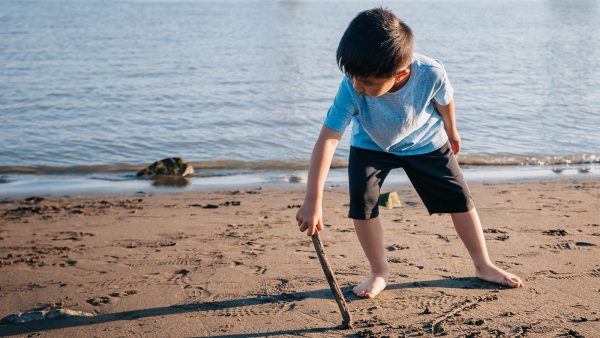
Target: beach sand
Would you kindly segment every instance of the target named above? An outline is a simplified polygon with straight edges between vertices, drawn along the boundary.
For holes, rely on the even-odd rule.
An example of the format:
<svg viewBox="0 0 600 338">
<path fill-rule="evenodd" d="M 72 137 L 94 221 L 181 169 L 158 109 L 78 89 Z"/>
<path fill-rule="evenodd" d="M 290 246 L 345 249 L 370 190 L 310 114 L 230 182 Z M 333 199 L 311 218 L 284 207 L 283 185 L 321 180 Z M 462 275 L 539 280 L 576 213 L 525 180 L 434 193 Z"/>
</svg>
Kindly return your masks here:
<svg viewBox="0 0 600 338">
<path fill-rule="evenodd" d="M 298 231 L 294 216 L 303 200 L 304 191 L 279 188 L 207 191 L 155 195 L 107 196 L 7 200 L 0 202 L 0 318 L 5 318 L 0 328 L 0 336 L 83 337 L 143 336 L 148 337 L 220 336 L 251 337 L 290 335 L 335 337 L 344 335 L 373 336 L 465 335 L 476 336 L 598 336 L 600 316 L 600 180 L 555 180 L 470 185 L 483 224 L 491 258 L 501 267 L 522 277 L 526 288 L 509 289 L 475 279 L 470 257 L 455 233 L 449 215 L 428 215 L 412 187 L 396 188 L 404 205 L 399 209 L 380 209 L 391 273 L 388 287 L 375 300 L 355 297 L 350 290 L 369 275 L 369 267 L 355 235 L 351 220 L 346 217 L 348 196 L 344 187 L 330 187 L 325 191 L 324 206 L 325 229 L 321 234 L 327 255 L 350 308 L 356 328 L 338 331 L 341 318 L 308 235 Z M 17 318 L 6 316 L 26 312 L 25 317 L 59 317 L 11 325 Z"/>
</svg>

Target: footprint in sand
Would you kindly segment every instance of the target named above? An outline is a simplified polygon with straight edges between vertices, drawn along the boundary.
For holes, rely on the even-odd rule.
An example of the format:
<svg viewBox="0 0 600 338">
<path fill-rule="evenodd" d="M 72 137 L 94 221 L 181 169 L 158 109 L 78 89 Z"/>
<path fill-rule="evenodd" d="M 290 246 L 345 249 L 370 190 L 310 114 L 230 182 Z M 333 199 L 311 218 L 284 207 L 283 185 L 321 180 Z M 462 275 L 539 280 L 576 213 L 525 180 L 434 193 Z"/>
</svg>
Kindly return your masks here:
<svg viewBox="0 0 600 338">
<path fill-rule="evenodd" d="M 168 284 L 173 284 L 181 286 L 183 288 L 189 288 L 189 285 L 195 284 L 192 280 L 189 275 L 192 271 L 189 270 L 184 268 L 185 269 L 180 269 L 175 271 L 171 277 L 166 280 Z M 198 271 L 198 269 L 195 269 L 194 272 Z"/>
<path fill-rule="evenodd" d="M 158 284 L 160 283 L 152 283 L 154 278 L 149 276 L 144 276 L 140 277 L 130 277 L 110 279 L 92 283 L 98 287 L 107 288 L 131 288 Z"/>
<path fill-rule="evenodd" d="M 80 241 L 85 237 L 91 237 L 96 236 L 92 233 L 85 232 L 67 231 L 63 231 L 52 234 L 52 240 L 63 240 Z"/>
<path fill-rule="evenodd" d="M 500 234 L 497 236 L 486 236 L 486 240 L 494 240 L 505 241 L 509 239 L 510 237 L 507 233 L 506 231 L 501 230 L 493 228 L 489 228 L 491 229 L 485 229 L 483 230 L 484 234 Z"/>
<path fill-rule="evenodd" d="M 198 266 L 202 263 L 202 259 L 195 257 L 189 257 L 183 256 L 185 257 L 181 257 L 168 260 L 156 260 L 152 261 L 144 260 L 139 260 L 127 262 L 123 262 L 123 264 L 133 267 L 158 266 Z"/>
<path fill-rule="evenodd" d="M 192 237 L 194 237 L 194 235 L 189 235 L 183 232 L 177 232 L 175 233 L 165 233 L 159 234 L 160 237 L 166 240 L 175 241 L 177 241 L 185 239 Z"/>
<path fill-rule="evenodd" d="M 212 293 L 205 289 L 205 287 L 200 285 L 195 285 L 189 284 L 184 287 L 185 291 L 185 299 L 177 304 L 180 305 L 189 305 L 194 304 L 203 303 L 212 298 Z"/>
<path fill-rule="evenodd" d="M 176 245 L 175 241 L 163 239 L 155 241 L 150 241 L 130 239 L 131 240 L 120 240 L 113 242 L 113 246 L 126 248 L 131 249 L 143 247 L 150 248 L 156 248 L 172 246 Z"/>
<path fill-rule="evenodd" d="M 468 298 L 448 294 L 444 293 L 437 293 L 433 295 L 415 295 L 410 298 L 411 299 L 410 303 L 413 304 L 416 308 L 423 309 L 428 309 L 432 312 L 436 313 L 445 311 L 454 304 L 461 301 L 466 301 L 464 300 Z"/>
<path fill-rule="evenodd" d="M 485 233 L 500 234 L 505 234 L 508 232 L 494 228 L 483 229 L 484 234 Z"/>
<path fill-rule="evenodd" d="M 0 267 L 15 264 L 25 264 L 31 266 L 61 266 L 73 265 L 78 262 L 68 259 L 68 257 L 71 252 L 80 253 L 85 251 L 85 246 L 79 246 L 72 248 L 66 246 L 40 245 L 10 247 L 11 252 L 4 257 L 0 257 Z"/>
<path fill-rule="evenodd" d="M 199 312 L 198 315 L 208 317 L 254 317 L 259 316 L 268 317 L 277 316 L 290 308 L 291 304 L 284 302 L 280 302 L 276 304 L 264 304 L 248 305 L 241 301 L 236 307 L 235 302 L 229 308 L 213 310 L 208 310 Z M 195 305 L 193 304 L 185 304 L 182 306 L 189 305 Z"/>
<path fill-rule="evenodd" d="M 403 258 L 391 257 L 392 258 L 388 258 L 388 263 L 392 263 L 397 264 L 399 263 L 406 264 L 408 263 L 408 259 Z"/>
<path fill-rule="evenodd" d="M 541 232 L 545 235 L 552 236 L 564 236 L 568 235 L 568 232 L 566 230 L 562 229 L 550 229 L 552 230 L 548 230 Z"/>
<path fill-rule="evenodd" d="M 86 302 L 94 306 L 99 306 L 107 304 L 112 304 L 120 300 L 121 298 L 136 294 L 139 292 L 135 290 L 126 290 L 128 291 L 114 292 L 113 292 L 108 295 L 103 296 L 99 297 L 87 298 Z"/>
<path fill-rule="evenodd" d="M 542 244 L 539 248 L 548 249 L 553 252 L 557 253 L 563 251 L 590 249 L 598 246 L 592 243 L 586 242 L 574 242 L 565 242 Z"/>
</svg>

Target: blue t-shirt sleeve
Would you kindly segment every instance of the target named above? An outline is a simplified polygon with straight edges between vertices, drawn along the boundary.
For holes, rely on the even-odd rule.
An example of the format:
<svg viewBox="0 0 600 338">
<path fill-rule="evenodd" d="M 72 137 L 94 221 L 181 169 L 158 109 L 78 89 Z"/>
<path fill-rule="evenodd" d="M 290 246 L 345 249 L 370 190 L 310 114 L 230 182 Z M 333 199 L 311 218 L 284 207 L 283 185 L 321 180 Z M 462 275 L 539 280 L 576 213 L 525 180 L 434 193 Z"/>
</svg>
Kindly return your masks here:
<svg viewBox="0 0 600 338">
<path fill-rule="evenodd" d="M 440 65 L 440 67 L 436 73 L 437 77 L 434 87 L 434 92 L 433 97 L 437 103 L 444 106 L 449 104 L 452 101 L 454 94 L 453 88 L 449 80 L 445 69 L 440 61 L 436 60 Z"/>
<path fill-rule="evenodd" d="M 327 113 L 324 123 L 327 127 L 337 132 L 343 133 L 346 128 L 350 123 L 354 114 L 357 112 L 356 103 L 353 92 L 354 90 L 348 78 L 344 76 L 333 102 Z"/>
</svg>

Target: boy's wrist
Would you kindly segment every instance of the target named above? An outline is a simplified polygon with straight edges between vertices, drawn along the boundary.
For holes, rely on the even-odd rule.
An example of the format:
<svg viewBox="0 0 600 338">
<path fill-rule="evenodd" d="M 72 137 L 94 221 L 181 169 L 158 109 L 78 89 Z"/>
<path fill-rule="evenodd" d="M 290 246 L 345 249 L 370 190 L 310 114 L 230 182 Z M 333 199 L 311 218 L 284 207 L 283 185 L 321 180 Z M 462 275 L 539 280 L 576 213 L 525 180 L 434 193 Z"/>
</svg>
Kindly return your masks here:
<svg viewBox="0 0 600 338">
<path fill-rule="evenodd" d="M 305 197 L 305 199 L 304 203 L 310 205 L 315 206 L 319 206 L 322 202 L 322 197 L 320 196 L 309 193 L 307 193 Z"/>
<path fill-rule="evenodd" d="M 447 126 L 446 125 L 445 130 L 448 135 L 458 133 L 458 131 L 456 127 L 454 126 Z"/>
</svg>

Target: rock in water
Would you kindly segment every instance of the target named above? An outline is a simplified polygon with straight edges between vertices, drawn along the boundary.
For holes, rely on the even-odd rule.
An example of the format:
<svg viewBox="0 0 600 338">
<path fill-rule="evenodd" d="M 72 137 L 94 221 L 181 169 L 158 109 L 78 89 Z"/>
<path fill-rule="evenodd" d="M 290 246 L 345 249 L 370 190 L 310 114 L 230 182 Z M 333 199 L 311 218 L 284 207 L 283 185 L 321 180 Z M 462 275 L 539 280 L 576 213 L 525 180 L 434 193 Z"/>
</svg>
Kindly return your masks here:
<svg viewBox="0 0 600 338">
<path fill-rule="evenodd" d="M 291 183 L 301 183 L 305 181 L 305 178 L 302 176 L 294 175 L 292 175 L 288 177 L 288 182 Z"/>
<path fill-rule="evenodd" d="M 390 192 L 381 194 L 380 195 L 378 203 L 381 207 L 382 206 L 389 208 L 389 209 L 394 208 L 398 208 L 402 206 L 400 199 L 397 193 L 398 192 Z"/>
<path fill-rule="evenodd" d="M 194 171 L 192 165 L 186 162 L 184 158 L 180 157 L 174 158 L 166 158 L 159 161 L 155 162 L 148 167 L 144 169 L 137 173 L 137 177 L 152 177 L 164 175 L 179 176 L 185 176 L 193 173 Z"/>
</svg>

